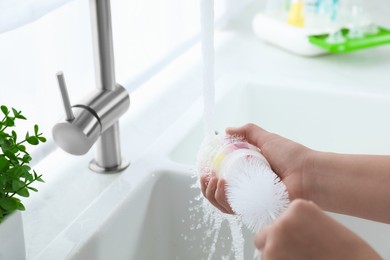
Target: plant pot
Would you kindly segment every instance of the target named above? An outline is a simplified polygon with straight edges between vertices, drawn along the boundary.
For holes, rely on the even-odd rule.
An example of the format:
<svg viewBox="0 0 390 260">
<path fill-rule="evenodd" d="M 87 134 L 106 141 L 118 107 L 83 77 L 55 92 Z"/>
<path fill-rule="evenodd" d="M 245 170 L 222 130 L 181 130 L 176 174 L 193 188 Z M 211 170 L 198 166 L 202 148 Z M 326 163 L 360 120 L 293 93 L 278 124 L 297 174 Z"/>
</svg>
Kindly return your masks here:
<svg viewBox="0 0 390 260">
<path fill-rule="evenodd" d="M 4 218 L 0 226 L 0 259 L 24 260 L 26 259 L 23 226 L 21 211 L 17 211 Z"/>
</svg>

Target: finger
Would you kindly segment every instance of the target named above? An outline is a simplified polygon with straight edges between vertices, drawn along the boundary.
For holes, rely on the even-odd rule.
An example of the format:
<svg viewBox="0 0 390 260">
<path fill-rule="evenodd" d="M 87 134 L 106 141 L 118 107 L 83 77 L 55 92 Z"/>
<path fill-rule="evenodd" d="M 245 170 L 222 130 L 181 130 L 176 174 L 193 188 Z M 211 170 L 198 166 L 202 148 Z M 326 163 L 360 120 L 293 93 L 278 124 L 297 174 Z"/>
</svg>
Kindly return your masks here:
<svg viewBox="0 0 390 260">
<path fill-rule="evenodd" d="M 224 213 L 227 213 L 226 209 L 219 204 L 216 200 L 215 197 L 215 193 L 217 188 L 218 178 L 214 177 L 212 177 L 209 182 L 206 189 L 206 197 L 213 206 L 214 206 Z"/>
<path fill-rule="evenodd" d="M 201 189 L 203 196 L 207 197 L 206 196 L 206 189 L 210 180 L 210 176 L 208 175 L 202 175 L 200 178 L 200 183 Z"/>
<path fill-rule="evenodd" d="M 266 244 L 266 241 L 268 233 L 269 227 L 267 226 L 262 229 L 262 230 L 258 232 L 255 238 L 255 247 L 260 250 L 263 250 Z"/>
<path fill-rule="evenodd" d="M 223 179 L 219 179 L 217 185 L 215 196 L 215 198 L 218 204 L 222 206 L 226 211 L 229 214 L 234 214 L 234 213 L 230 205 L 227 200 L 226 193 L 226 181 Z"/>
<path fill-rule="evenodd" d="M 244 137 L 248 142 L 261 148 L 264 143 L 271 137 L 273 136 L 273 134 L 254 124 L 248 124 L 241 127 L 235 128 L 227 128 L 225 132 L 229 135 L 236 135 Z"/>
<path fill-rule="evenodd" d="M 247 138 L 250 136 L 250 132 L 255 132 L 259 130 L 261 130 L 265 131 L 265 130 L 254 124 L 250 123 L 239 127 L 229 127 L 225 129 L 226 134 L 233 135 L 238 135 Z"/>
</svg>

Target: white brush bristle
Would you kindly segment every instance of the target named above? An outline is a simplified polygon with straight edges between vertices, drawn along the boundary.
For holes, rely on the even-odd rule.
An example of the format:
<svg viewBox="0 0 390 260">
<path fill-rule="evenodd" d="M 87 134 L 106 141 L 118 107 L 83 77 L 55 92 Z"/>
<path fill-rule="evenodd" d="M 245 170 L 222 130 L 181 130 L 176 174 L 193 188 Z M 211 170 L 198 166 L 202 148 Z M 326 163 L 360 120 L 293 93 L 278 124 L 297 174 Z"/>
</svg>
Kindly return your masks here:
<svg viewBox="0 0 390 260">
<path fill-rule="evenodd" d="M 230 172 L 225 174 L 228 184 L 226 188 L 227 198 L 233 211 L 242 217 L 242 223 L 255 233 L 273 221 L 277 217 L 287 208 L 289 201 L 288 195 L 284 183 L 280 181 L 279 177 L 263 162 L 257 158 L 243 158 L 234 162 L 228 170 Z"/>
</svg>

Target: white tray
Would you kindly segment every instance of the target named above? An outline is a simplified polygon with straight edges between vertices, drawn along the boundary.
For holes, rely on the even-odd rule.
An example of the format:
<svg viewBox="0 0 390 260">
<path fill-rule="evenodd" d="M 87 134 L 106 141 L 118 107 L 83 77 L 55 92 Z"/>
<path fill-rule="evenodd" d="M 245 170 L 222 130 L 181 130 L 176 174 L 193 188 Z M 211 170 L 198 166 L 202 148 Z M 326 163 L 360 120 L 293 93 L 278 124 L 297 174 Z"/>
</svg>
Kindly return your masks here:
<svg viewBox="0 0 390 260">
<path fill-rule="evenodd" d="M 310 43 L 307 36 L 318 34 L 325 33 L 325 31 L 313 30 L 291 26 L 285 22 L 280 21 L 267 15 L 262 13 L 258 13 L 253 20 L 253 29 L 256 35 L 260 38 L 267 42 L 298 55 L 307 56 L 315 56 L 322 55 L 328 53 L 327 51 L 316 46 Z"/>
</svg>

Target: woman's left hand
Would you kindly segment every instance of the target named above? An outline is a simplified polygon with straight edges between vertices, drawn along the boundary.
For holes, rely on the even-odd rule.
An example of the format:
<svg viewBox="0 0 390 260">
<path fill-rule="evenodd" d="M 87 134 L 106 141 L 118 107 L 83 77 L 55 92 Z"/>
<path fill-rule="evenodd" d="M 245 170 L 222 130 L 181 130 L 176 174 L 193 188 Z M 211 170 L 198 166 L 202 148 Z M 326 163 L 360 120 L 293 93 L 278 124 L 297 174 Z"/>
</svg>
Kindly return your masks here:
<svg viewBox="0 0 390 260">
<path fill-rule="evenodd" d="M 256 235 L 255 244 L 257 248 L 261 251 L 261 259 L 298 259 L 302 260 L 321 259 L 368 259 L 372 260 L 381 258 L 369 245 L 358 236 L 337 222 L 327 215 L 313 202 L 300 199 L 297 199 L 292 202 L 287 210 L 273 223 L 267 226 Z"/>
</svg>

